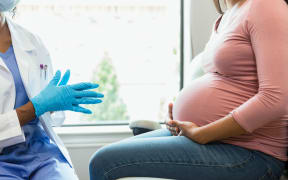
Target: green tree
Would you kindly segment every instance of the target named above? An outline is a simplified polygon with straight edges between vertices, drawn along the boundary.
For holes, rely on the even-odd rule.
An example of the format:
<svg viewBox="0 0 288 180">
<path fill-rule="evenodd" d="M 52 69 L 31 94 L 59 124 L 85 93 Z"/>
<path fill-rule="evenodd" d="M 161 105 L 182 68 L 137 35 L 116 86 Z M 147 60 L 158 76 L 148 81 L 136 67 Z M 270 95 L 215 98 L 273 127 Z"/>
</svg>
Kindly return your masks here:
<svg viewBox="0 0 288 180">
<path fill-rule="evenodd" d="M 95 90 L 104 94 L 103 102 L 101 104 L 91 105 L 86 106 L 94 113 L 91 115 L 85 115 L 85 119 L 92 121 L 106 121 L 113 120 L 111 121 L 119 120 L 123 121 L 124 120 L 129 120 L 129 117 L 127 113 L 127 106 L 119 96 L 119 84 L 117 79 L 117 75 L 111 59 L 107 53 L 105 53 L 103 58 L 93 72 L 92 82 L 101 85 Z"/>
</svg>

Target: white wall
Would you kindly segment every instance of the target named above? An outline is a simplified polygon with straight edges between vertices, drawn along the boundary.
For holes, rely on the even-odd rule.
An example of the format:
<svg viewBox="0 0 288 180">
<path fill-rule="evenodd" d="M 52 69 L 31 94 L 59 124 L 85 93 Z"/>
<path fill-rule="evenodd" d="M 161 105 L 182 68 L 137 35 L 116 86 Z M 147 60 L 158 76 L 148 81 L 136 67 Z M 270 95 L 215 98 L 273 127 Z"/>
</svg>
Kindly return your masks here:
<svg viewBox="0 0 288 180">
<path fill-rule="evenodd" d="M 209 39 L 210 35 L 212 31 L 212 25 L 219 15 L 217 13 L 212 0 L 192 0 L 191 3 L 191 26 L 192 36 L 193 56 L 194 56 L 201 52 L 205 46 L 206 43 Z"/>
<path fill-rule="evenodd" d="M 121 139 L 131 136 L 131 133 L 128 133 L 128 129 L 119 133 L 110 133 L 112 134 L 105 133 L 101 135 L 101 133 L 95 134 L 79 133 L 75 134 L 68 133 L 59 134 L 67 146 L 73 161 L 76 170 L 80 180 L 89 180 L 88 169 L 89 160 L 91 156 L 97 149 L 103 145 L 108 144 Z M 193 50 L 192 55 L 194 56 L 201 52 L 204 47 L 210 36 L 212 25 L 215 20 L 218 16 L 214 7 L 212 0 L 185 0 L 190 2 L 184 4 L 188 5 L 191 4 L 191 22 L 192 48 Z"/>
<path fill-rule="evenodd" d="M 89 180 L 89 172 L 88 168 L 89 164 L 89 160 L 93 154 L 99 147 L 92 146 L 90 147 L 84 146 L 82 147 L 71 147 L 67 149 L 69 150 L 73 163 L 74 163 L 74 167 L 78 176 L 79 176 L 80 180 Z"/>
</svg>

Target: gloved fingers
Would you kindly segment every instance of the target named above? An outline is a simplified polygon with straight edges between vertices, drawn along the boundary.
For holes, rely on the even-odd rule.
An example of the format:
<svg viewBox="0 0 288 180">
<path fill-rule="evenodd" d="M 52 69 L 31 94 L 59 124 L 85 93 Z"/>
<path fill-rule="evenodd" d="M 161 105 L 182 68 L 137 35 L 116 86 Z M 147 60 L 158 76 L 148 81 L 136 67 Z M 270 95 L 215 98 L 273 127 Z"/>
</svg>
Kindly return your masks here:
<svg viewBox="0 0 288 180">
<path fill-rule="evenodd" d="M 92 114 L 92 112 L 88 109 L 84 108 L 80 106 L 72 106 L 72 109 L 71 110 L 75 112 L 80 112 L 86 114 Z"/>
<path fill-rule="evenodd" d="M 76 84 L 73 85 L 70 85 L 70 86 L 72 89 L 80 91 L 85 90 L 94 89 L 99 87 L 99 85 L 94 83 L 84 82 Z"/>
<path fill-rule="evenodd" d="M 99 98 L 103 98 L 104 96 L 103 94 L 95 92 L 96 91 L 74 91 L 74 94 L 76 98 L 90 97 Z"/>
<path fill-rule="evenodd" d="M 60 86 L 67 85 L 68 82 L 70 78 L 70 70 L 67 70 L 63 76 L 59 84 L 57 85 Z"/>
<path fill-rule="evenodd" d="M 78 98 L 80 99 L 75 99 L 73 103 L 74 104 L 97 104 L 102 103 L 102 100 L 101 99 L 91 98 Z"/>
<path fill-rule="evenodd" d="M 58 83 L 61 77 L 61 71 L 58 70 L 55 74 L 53 78 L 49 83 L 49 85 L 51 85 L 56 86 Z"/>
</svg>

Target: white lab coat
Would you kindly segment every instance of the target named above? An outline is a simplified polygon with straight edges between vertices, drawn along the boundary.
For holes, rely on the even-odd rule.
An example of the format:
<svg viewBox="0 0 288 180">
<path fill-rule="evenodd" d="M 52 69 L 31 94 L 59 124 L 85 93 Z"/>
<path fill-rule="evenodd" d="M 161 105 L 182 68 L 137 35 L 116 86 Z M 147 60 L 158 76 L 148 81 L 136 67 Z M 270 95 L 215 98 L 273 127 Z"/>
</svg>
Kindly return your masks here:
<svg viewBox="0 0 288 180">
<path fill-rule="evenodd" d="M 51 61 L 49 54 L 47 50 L 39 38 L 27 30 L 11 21 L 10 19 L 6 18 L 11 34 L 12 42 L 18 66 L 26 92 L 29 98 L 36 96 L 47 84 L 53 76 L 53 73 Z M 25 137 L 19 122 L 18 117 L 14 108 L 16 92 L 13 77 L 11 73 L 1 58 L 0 59 L 0 152 L 6 147 L 20 143 L 25 142 Z M 53 142 L 57 145 L 65 157 L 72 167 L 72 163 L 68 152 L 61 140 L 53 130 L 51 126 L 59 126 L 63 123 L 65 116 L 59 112 L 52 115 L 48 112 L 41 116 L 39 119 L 44 129 Z M 40 64 L 48 65 L 47 78 L 40 77 Z"/>
</svg>

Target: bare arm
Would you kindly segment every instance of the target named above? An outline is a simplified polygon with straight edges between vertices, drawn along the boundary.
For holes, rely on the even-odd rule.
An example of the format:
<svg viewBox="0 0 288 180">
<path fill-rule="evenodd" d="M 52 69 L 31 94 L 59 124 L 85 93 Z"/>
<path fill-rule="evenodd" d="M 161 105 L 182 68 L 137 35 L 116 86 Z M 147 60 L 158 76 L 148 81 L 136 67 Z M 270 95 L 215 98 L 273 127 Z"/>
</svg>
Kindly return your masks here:
<svg viewBox="0 0 288 180">
<path fill-rule="evenodd" d="M 170 124 L 176 126 L 180 128 L 182 132 L 181 134 L 201 144 L 207 144 L 207 143 L 215 141 L 224 139 L 230 137 L 234 137 L 242 134 L 246 134 L 247 132 L 236 122 L 232 116 L 233 115 L 229 115 L 225 117 L 216 121 L 201 127 L 199 127 L 192 122 L 184 122 L 173 120 L 169 121 Z"/>
<path fill-rule="evenodd" d="M 33 104 L 29 101 L 28 103 L 16 109 L 16 112 L 21 126 L 23 126 L 32 120 L 36 118 L 35 114 L 35 110 Z"/>
<path fill-rule="evenodd" d="M 194 136 L 201 144 L 205 144 L 211 142 L 224 139 L 231 137 L 239 136 L 240 135 L 248 133 L 236 122 L 232 116 L 233 115 L 229 115 L 219 120 L 213 122 L 204 126 L 198 128 Z"/>
</svg>

